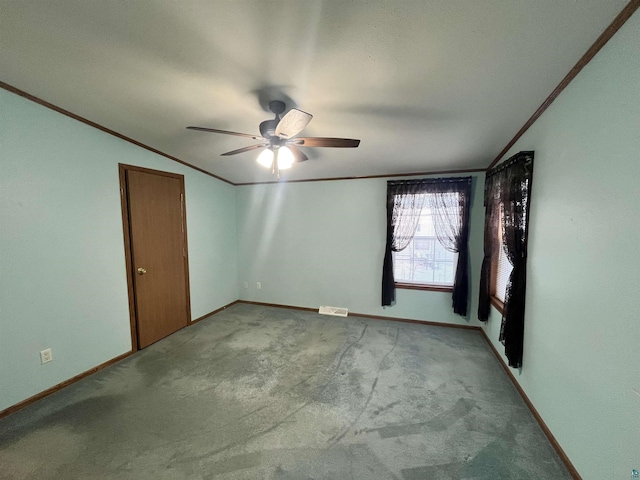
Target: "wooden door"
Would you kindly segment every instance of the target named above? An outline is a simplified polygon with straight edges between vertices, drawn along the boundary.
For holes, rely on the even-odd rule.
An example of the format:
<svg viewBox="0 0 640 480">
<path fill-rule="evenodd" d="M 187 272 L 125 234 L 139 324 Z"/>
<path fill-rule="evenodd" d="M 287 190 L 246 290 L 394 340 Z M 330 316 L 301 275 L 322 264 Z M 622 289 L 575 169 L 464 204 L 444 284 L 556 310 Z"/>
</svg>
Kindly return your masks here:
<svg viewBox="0 0 640 480">
<path fill-rule="evenodd" d="M 187 325 L 190 317 L 188 287 L 188 272 L 184 196 L 184 180 L 180 175 L 121 165 L 124 170 L 125 200 L 128 217 L 128 231 L 130 253 L 128 265 L 135 320 L 132 324 L 137 348 L 143 348 L 171 334 Z"/>
</svg>

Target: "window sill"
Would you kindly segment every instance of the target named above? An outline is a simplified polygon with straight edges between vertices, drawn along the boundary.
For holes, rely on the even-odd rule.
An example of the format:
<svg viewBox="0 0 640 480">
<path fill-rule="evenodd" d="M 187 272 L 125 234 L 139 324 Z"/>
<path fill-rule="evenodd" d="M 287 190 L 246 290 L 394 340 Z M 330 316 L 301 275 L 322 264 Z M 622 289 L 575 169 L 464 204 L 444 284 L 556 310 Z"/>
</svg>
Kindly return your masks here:
<svg viewBox="0 0 640 480">
<path fill-rule="evenodd" d="M 420 290 L 426 291 L 449 292 L 453 292 L 453 286 L 433 285 L 422 284 L 404 283 L 400 283 L 396 282 L 395 287 L 399 289 Z"/>
<path fill-rule="evenodd" d="M 499 314 L 504 314 L 504 303 L 496 297 L 494 296 L 490 296 L 491 304 L 501 313 Z"/>
</svg>

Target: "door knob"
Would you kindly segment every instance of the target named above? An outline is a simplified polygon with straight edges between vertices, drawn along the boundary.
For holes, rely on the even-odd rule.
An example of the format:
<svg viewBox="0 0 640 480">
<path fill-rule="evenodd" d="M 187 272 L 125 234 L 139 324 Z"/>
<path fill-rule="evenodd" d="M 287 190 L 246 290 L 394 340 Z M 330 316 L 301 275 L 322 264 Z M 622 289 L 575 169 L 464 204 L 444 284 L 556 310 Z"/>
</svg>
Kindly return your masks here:
<svg viewBox="0 0 640 480">
<path fill-rule="evenodd" d="M 138 268 L 137 271 L 138 274 L 141 275 L 145 275 L 143 274 L 147 273 L 146 269 L 142 268 Z"/>
</svg>

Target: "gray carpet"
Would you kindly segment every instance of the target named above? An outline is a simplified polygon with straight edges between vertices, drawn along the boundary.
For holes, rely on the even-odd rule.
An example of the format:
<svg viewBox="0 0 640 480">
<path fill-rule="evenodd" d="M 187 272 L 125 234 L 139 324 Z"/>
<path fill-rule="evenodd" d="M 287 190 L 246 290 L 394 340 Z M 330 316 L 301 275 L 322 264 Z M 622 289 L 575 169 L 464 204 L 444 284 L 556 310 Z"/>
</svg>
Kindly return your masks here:
<svg viewBox="0 0 640 480">
<path fill-rule="evenodd" d="M 479 332 L 475 331 L 355 318 L 326 317 L 310 312 L 237 304 L 0 421 L 0 479 L 290 479 L 517 480 L 566 479 L 571 478 Z"/>
</svg>

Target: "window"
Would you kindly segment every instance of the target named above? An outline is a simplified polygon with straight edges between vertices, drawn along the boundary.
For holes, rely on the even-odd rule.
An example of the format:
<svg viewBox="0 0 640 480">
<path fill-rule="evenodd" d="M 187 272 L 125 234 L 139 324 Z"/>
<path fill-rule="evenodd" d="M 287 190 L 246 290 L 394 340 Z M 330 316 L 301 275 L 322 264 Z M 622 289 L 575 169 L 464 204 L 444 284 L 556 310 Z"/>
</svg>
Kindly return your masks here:
<svg viewBox="0 0 640 480">
<path fill-rule="evenodd" d="M 478 313 L 479 320 L 488 321 L 492 303 L 502 314 L 499 339 L 505 347 L 505 354 L 511 367 L 518 368 L 522 366 L 525 312 L 527 264 L 527 246 L 530 199 L 534 153 L 533 151 L 518 153 L 501 164 L 487 171 L 485 177 L 485 217 L 484 256 L 481 274 Z"/>
<path fill-rule="evenodd" d="M 513 267 L 508 258 L 503 244 L 502 233 L 502 210 L 497 223 L 497 230 L 496 234 L 497 242 L 496 248 L 497 254 L 492 257 L 492 272 L 491 277 L 492 281 L 491 290 L 491 296 L 500 302 L 493 302 L 499 310 L 502 311 L 505 298 L 507 284 Z"/>
<path fill-rule="evenodd" d="M 432 211 L 427 205 L 430 205 L 429 199 L 425 199 L 424 203 L 413 238 L 405 249 L 393 253 L 394 278 L 397 287 L 426 286 L 453 287 L 458 254 L 447 250 L 437 239 Z"/>
<path fill-rule="evenodd" d="M 469 260 L 468 244 L 470 204 L 472 177 L 448 177 L 413 180 L 387 181 L 387 238 L 383 265 L 382 286 L 382 306 L 392 306 L 396 301 L 395 287 L 447 291 L 451 292 L 453 312 L 466 317 L 468 304 L 469 282 L 468 268 Z"/>
</svg>

